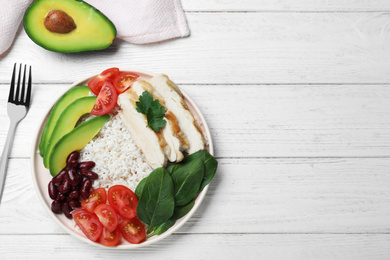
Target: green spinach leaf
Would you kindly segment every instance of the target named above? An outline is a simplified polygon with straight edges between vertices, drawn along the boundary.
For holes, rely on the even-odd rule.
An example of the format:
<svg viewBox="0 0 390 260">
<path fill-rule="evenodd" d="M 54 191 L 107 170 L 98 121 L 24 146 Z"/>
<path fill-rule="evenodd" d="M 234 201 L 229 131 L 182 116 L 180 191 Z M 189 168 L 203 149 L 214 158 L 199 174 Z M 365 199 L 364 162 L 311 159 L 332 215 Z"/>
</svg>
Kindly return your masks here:
<svg viewBox="0 0 390 260">
<path fill-rule="evenodd" d="M 206 151 L 202 150 L 194 153 L 188 156 L 183 160 L 182 165 L 183 163 L 185 164 L 197 159 L 199 159 L 203 161 L 205 167 L 203 180 L 201 184 L 199 192 L 200 191 L 202 191 L 204 187 L 208 185 L 213 178 L 216 172 L 218 164 L 217 160 L 209 153 Z"/>
<path fill-rule="evenodd" d="M 147 179 L 147 177 L 146 177 L 140 181 L 137 186 L 135 190 L 135 193 L 138 199 L 140 199 L 143 189 Z"/>
<path fill-rule="evenodd" d="M 185 158 L 181 163 L 171 164 L 167 169 L 161 168 L 156 169 L 147 177 L 142 180 L 138 185 L 135 192 L 139 199 L 139 203 L 137 207 L 137 214 L 140 220 L 149 225 L 148 232 L 148 237 L 155 235 L 159 235 L 165 232 L 174 225 L 176 220 L 181 218 L 187 214 L 193 207 L 195 203 L 195 197 L 211 180 L 215 175 L 218 163 L 214 157 L 206 151 L 198 151 Z"/>
<path fill-rule="evenodd" d="M 202 161 L 198 159 L 197 159 L 185 164 L 174 171 L 171 176 L 172 178 L 174 188 L 175 206 L 182 206 L 190 202 L 195 196 L 198 192 L 204 176 L 204 166 Z"/>
<path fill-rule="evenodd" d="M 192 200 L 192 201 L 187 204 L 183 206 L 176 206 L 174 210 L 174 212 L 171 218 L 176 220 L 181 218 L 185 216 L 193 207 L 195 203 L 195 199 Z"/>
<path fill-rule="evenodd" d="M 159 225 L 153 228 L 153 232 L 148 235 L 148 238 L 154 235 L 159 235 L 165 232 L 171 227 L 175 224 L 176 220 L 177 220 L 183 217 L 191 210 L 195 203 L 195 199 L 194 198 L 191 202 L 183 206 L 176 206 L 174 210 L 174 212 L 170 219 Z"/>
<path fill-rule="evenodd" d="M 171 217 L 174 211 L 175 203 L 174 194 L 173 192 L 174 190 L 171 176 L 166 169 L 162 168 L 157 168 L 146 178 L 139 200 L 137 208 L 137 214 L 139 219 L 143 222 L 149 225 L 148 232 L 150 232 L 150 229 L 157 226 L 166 221 Z"/>
<path fill-rule="evenodd" d="M 165 232 L 171 227 L 174 225 L 176 220 L 171 218 L 170 219 L 159 225 L 153 228 L 153 232 L 151 233 L 147 236 L 148 238 L 154 235 L 159 235 Z"/>
<path fill-rule="evenodd" d="M 173 172 L 182 166 L 182 164 L 176 163 L 177 164 L 172 164 L 166 168 L 171 175 L 172 175 Z"/>
</svg>

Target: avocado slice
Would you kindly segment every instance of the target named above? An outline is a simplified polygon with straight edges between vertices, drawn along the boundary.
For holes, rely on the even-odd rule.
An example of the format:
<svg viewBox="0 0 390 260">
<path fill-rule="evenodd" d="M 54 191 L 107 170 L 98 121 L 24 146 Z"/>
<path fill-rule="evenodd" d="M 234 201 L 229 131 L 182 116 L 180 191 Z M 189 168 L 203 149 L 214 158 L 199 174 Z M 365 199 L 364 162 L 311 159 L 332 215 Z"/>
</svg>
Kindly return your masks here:
<svg viewBox="0 0 390 260">
<path fill-rule="evenodd" d="M 47 148 L 47 144 L 59 117 L 66 107 L 74 101 L 79 98 L 89 96 L 90 91 L 87 86 L 77 86 L 72 88 L 63 95 L 56 103 L 53 107 L 44 129 L 40 140 L 39 147 L 40 155 L 43 157 Z"/>
<path fill-rule="evenodd" d="M 98 116 L 84 122 L 62 137 L 54 146 L 50 155 L 49 166 L 50 173 L 54 178 L 66 165 L 66 160 L 70 153 L 83 149 L 92 139 L 100 130 L 109 119 L 111 117 L 108 115 L 104 115 L 102 116 Z"/>
<path fill-rule="evenodd" d="M 75 128 L 76 124 L 82 115 L 90 113 L 93 107 L 97 97 L 91 96 L 89 97 L 84 97 L 77 99 L 73 102 L 63 111 L 58 119 L 56 124 L 48 141 L 44 157 L 44 164 L 46 168 L 49 168 L 49 160 L 52 149 L 59 139 L 63 136 L 68 133 Z"/>
<path fill-rule="evenodd" d="M 104 49 L 110 46 L 116 36 L 116 29 L 113 23 L 104 15 L 98 10 L 87 3 L 80 0 L 35 0 L 27 9 L 24 16 L 24 27 L 27 34 L 34 42 L 47 50 L 64 53 L 69 53 Z"/>
</svg>

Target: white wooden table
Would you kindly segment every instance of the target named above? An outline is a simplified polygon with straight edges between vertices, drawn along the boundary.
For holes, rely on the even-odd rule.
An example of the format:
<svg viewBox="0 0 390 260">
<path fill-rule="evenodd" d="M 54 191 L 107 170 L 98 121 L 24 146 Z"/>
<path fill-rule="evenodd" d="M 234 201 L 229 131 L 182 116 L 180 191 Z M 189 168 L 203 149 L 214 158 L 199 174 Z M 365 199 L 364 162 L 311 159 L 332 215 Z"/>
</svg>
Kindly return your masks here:
<svg viewBox="0 0 390 260">
<path fill-rule="evenodd" d="M 9 52 L 0 58 L 0 148 L 3 148 L 9 123 L 6 111 L 6 101 L 13 62 L 32 64 L 34 87 L 30 112 L 18 127 L 11 155 L 3 199 L 0 208 L 0 259 L 104 259 L 108 258 L 145 259 L 390 259 L 390 0 L 330 0 L 324 1 L 302 0 L 182 0 L 191 31 L 191 37 L 148 46 L 137 46 L 117 41 L 107 50 L 77 54 L 60 54 L 47 51 L 37 46 L 21 30 Z M 74 82 L 111 66 L 166 73 L 195 100 L 206 118 L 214 139 L 219 168 L 202 205 L 188 223 L 162 242 L 135 251 L 117 251 L 101 249 L 81 242 L 64 232 L 49 216 L 40 203 L 33 187 L 30 169 L 30 153 L 33 133 L 42 114 L 49 107 L 49 100 Z"/>
</svg>

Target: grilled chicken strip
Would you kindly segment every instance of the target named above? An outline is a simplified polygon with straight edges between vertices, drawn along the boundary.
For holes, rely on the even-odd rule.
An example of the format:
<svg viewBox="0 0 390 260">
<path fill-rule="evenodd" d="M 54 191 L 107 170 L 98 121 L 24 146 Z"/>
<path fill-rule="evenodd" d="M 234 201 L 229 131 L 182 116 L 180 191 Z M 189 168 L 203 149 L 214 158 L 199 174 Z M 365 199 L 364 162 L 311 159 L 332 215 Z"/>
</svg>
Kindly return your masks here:
<svg viewBox="0 0 390 260">
<path fill-rule="evenodd" d="M 198 126 L 192 114 L 189 110 L 183 99 L 182 94 L 178 87 L 165 75 L 161 74 L 153 77 L 150 82 L 155 89 L 160 95 L 163 99 L 165 103 L 165 107 L 174 114 L 177 119 L 177 122 L 181 130 L 184 134 L 188 142 L 188 147 L 184 150 L 189 154 L 205 149 L 205 144 L 204 139 Z"/>
<path fill-rule="evenodd" d="M 146 117 L 142 114 L 136 111 L 136 103 L 139 99 L 139 97 L 130 87 L 130 89 L 118 96 L 118 103 L 122 109 L 119 113 L 122 120 L 130 132 L 136 144 L 142 151 L 145 157 L 146 162 L 154 169 L 161 167 L 165 167 L 167 162 L 167 158 L 164 153 L 163 148 L 166 144 L 163 138 L 162 139 L 151 129 L 147 127 L 147 121 Z"/>
<path fill-rule="evenodd" d="M 162 135 L 163 136 L 159 135 L 160 138 L 164 138 L 167 145 L 162 148 L 164 152 L 170 162 L 179 162 L 183 160 L 184 156 L 182 152 L 188 147 L 188 143 L 177 122 L 175 115 L 166 109 L 166 114 L 164 118 L 167 122 L 165 126 L 162 130 Z M 151 84 L 145 80 L 138 80 L 134 82 L 131 88 L 135 91 L 138 96 L 141 96 L 144 91 L 148 91 L 153 97 L 153 99 L 159 100 L 160 105 L 165 107 L 165 103 L 161 96 L 155 90 Z"/>
</svg>

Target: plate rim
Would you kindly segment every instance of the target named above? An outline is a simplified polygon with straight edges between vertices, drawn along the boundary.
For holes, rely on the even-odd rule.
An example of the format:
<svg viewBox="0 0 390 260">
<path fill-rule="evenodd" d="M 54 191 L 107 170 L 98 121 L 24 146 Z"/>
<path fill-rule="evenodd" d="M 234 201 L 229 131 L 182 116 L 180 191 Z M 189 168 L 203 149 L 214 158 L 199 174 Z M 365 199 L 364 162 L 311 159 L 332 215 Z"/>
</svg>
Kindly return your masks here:
<svg viewBox="0 0 390 260">
<path fill-rule="evenodd" d="M 46 112 L 42 116 L 38 122 L 37 126 L 33 135 L 33 139 L 30 154 L 30 160 L 31 174 L 32 176 L 34 189 L 38 196 L 40 202 L 52 219 L 65 231 L 72 236 L 84 242 L 102 248 L 113 250 L 131 250 L 151 245 L 169 236 L 182 227 L 193 215 L 196 212 L 203 201 L 210 185 L 209 183 L 197 196 L 195 200 L 195 204 L 191 210 L 183 217 L 181 218 L 179 223 L 175 223 L 172 227 L 162 234 L 151 240 L 147 240 L 139 244 L 124 244 L 113 247 L 107 247 L 97 242 L 90 241 L 83 233 L 83 236 L 77 233 L 72 229 L 62 223 L 56 214 L 51 211 L 50 207 L 48 207 L 39 187 L 37 177 L 39 173 L 36 170 L 36 156 L 40 157 L 38 148 L 40 137 L 39 135 L 44 123 L 49 115 L 51 110 L 60 97 L 64 95 L 69 89 L 79 85 L 85 85 L 85 82 L 100 74 L 95 74 L 79 80 L 63 90 L 50 104 Z M 214 148 L 211 134 L 207 123 L 197 104 L 193 101 L 189 95 L 179 87 L 184 97 L 190 104 L 195 111 L 203 125 L 203 134 L 206 138 L 208 143 L 208 152 L 214 156 Z M 157 73 L 152 73 L 140 70 L 136 70 L 129 68 L 131 69 L 121 69 L 121 71 L 142 74 L 151 77 L 159 74 Z"/>
</svg>

